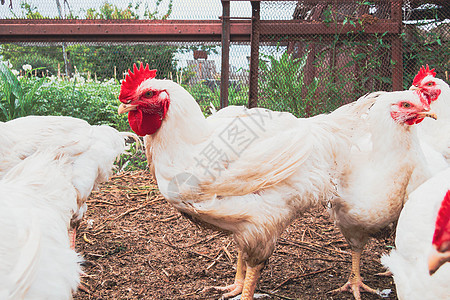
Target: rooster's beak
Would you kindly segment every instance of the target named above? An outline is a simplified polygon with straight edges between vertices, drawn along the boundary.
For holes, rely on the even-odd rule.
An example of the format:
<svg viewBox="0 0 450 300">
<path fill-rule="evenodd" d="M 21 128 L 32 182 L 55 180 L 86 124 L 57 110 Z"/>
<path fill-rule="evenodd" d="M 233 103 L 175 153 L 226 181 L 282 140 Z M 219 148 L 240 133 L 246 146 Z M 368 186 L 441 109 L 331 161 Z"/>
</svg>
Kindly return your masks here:
<svg viewBox="0 0 450 300">
<path fill-rule="evenodd" d="M 138 105 L 125 104 L 121 104 L 118 109 L 118 114 L 122 114 L 128 112 L 132 110 L 135 110 Z"/>
<path fill-rule="evenodd" d="M 437 116 L 436 113 L 435 113 L 431 111 L 425 111 L 423 112 L 419 112 L 418 114 L 419 116 L 424 118 L 427 117 L 434 118 L 432 119 L 437 120 Z"/>
<path fill-rule="evenodd" d="M 421 89 L 417 86 L 413 85 L 408 89 L 411 90 L 419 90 Z"/>
<path fill-rule="evenodd" d="M 430 275 L 434 274 L 443 264 L 450 261 L 450 251 L 443 252 L 439 252 L 433 247 L 430 254 L 428 258 L 428 267 Z"/>
</svg>

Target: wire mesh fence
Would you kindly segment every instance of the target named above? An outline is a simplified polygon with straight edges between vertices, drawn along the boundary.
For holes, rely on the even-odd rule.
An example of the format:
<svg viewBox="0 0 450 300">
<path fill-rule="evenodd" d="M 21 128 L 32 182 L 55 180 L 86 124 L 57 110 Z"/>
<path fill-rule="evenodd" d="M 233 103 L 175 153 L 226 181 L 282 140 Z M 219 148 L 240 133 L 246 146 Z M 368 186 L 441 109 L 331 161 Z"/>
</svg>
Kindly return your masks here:
<svg viewBox="0 0 450 300">
<path fill-rule="evenodd" d="M 359 1 L 304 1 L 284 2 L 273 1 L 261 3 L 261 15 L 268 19 L 277 19 L 276 11 L 283 5 L 287 5 L 292 14 L 282 18 L 295 21 L 292 25 L 298 24 L 313 25 L 304 29 L 308 31 L 297 34 L 295 26 L 287 27 L 288 32 L 268 36 L 262 46 L 260 69 L 263 78 L 259 81 L 260 103 L 266 107 L 290 111 L 297 115 L 314 115 L 321 112 L 333 110 L 339 106 L 354 100 L 360 95 L 371 91 L 392 89 L 392 79 L 391 36 L 386 33 L 389 29 L 381 24 L 381 20 L 392 21 L 391 11 L 392 1 L 365 2 Z M 320 31 L 314 28 L 314 24 L 326 24 Z M 352 32 L 344 28 L 346 24 L 355 28 Z M 369 25 L 377 25 L 375 29 L 370 30 Z"/>
<path fill-rule="evenodd" d="M 400 68 L 402 89 L 408 88 L 421 65 L 428 64 L 436 69 L 438 77 L 448 80 L 448 73 L 450 65 L 450 4 L 446 1 L 419 1 L 381 0 L 371 1 L 300 0 L 296 1 L 261 1 L 260 12 L 261 19 L 260 28 L 255 29 L 261 33 L 259 49 L 258 80 L 258 106 L 291 112 L 298 116 L 309 116 L 332 110 L 341 105 L 355 100 L 367 92 L 393 89 L 394 70 Z M 83 35 L 78 41 L 56 40 L 37 40 L 31 39 L 12 43 L 7 39 L 0 39 L 0 58 L 21 74 L 27 73 L 22 66 L 31 65 L 37 77 L 56 77 L 59 81 L 77 77 L 79 88 L 82 80 L 89 82 L 108 82 L 112 79 L 118 84 L 133 63 L 143 62 L 158 70 L 158 77 L 172 79 L 186 87 L 206 112 L 211 102 L 216 107 L 220 107 L 221 62 L 223 50 L 219 39 L 206 40 L 192 35 L 176 41 L 164 36 L 157 40 L 139 40 L 83 41 Z M 127 3 L 123 1 L 91 2 L 64 0 L 47 1 L 39 0 L 16 1 L 6 0 L 0 7 L 0 21 L 23 19 L 43 19 L 40 21 L 67 19 L 75 23 L 90 20 L 108 20 L 113 24 L 120 18 L 120 25 L 139 20 L 207 20 L 220 22 L 222 11 L 222 1 L 210 1 L 192 0 L 134 1 Z M 230 105 L 246 105 L 249 97 L 250 39 L 232 39 L 229 48 L 230 64 L 228 97 Z M 231 20 L 245 20 L 250 27 L 252 12 L 250 1 L 231 1 Z M 397 62 L 393 56 L 393 45 L 396 38 L 400 39 L 400 45 L 403 57 Z M 396 24 L 395 5 L 399 5 L 399 33 L 392 31 Z M 0 23 L 4 38 L 7 34 L 6 25 Z"/>
</svg>

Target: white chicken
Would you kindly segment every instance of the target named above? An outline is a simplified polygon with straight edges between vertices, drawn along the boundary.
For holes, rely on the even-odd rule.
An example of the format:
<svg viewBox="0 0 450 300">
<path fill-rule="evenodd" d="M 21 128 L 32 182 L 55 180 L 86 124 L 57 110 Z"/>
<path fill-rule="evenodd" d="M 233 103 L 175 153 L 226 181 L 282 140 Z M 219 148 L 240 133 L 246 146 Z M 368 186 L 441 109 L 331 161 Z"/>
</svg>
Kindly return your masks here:
<svg viewBox="0 0 450 300">
<path fill-rule="evenodd" d="M 430 70 L 427 64 L 425 68 L 423 65 L 414 79 L 410 90 L 418 90 L 426 96 L 430 104 L 431 108 L 435 111 L 438 117 L 437 121 L 429 120 L 425 120 L 419 126 L 418 131 L 419 139 L 426 143 L 439 153 L 443 155 L 449 165 L 450 165 L 450 88 L 448 84 L 441 79 L 435 77 L 436 75 L 434 68 Z"/>
<path fill-rule="evenodd" d="M 44 299 L 72 299 L 72 292 L 76 290 L 80 280 L 80 265 L 81 259 L 75 251 L 71 249 L 67 230 L 74 210 L 77 208 L 77 192 L 71 183 L 73 169 L 70 160 L 55 151 L 49 150 L 45 152 L 38 152 L 23 160 L 7 172 L 0 181 L 0 299 L 8 300 L 27 299 L 33 300 Z"/>
<path fill-rule="evenodd" d="M 427 64 L 425 68 L 423 65 L 414 79 L 410 90 L 419 90 L 429 102 L 431 107 L 436 114 L 438 118 L 437 120 L 425 120 L 418 126 L 417 131 L 421 148 L 425 156 L 425 162 L 428 168 L 428 174 L 419 168 L 413 172 L 412 177 L 407 189 L 408 194 L 413 191 L 425 181 L 435 174 L 447 168 L 450 164 L 450 88 L 442 79 L 435 78 L 436 74 L 434 69 L 430 69 Z"/>
<path fill-rule="evenodd" d="M 420 92 L 404 92 L 382 93 L 378 95 L 379 99 L 369 111 L 364 127 L 367 134 L 359 142 L 358 147 L 352 148 L 352 158 L 338 181 L 338 196 L 332 199 L 330 213 L 342 233 L 351 247 L 352 260 L 351 273 L 346 284 L 330 293 L 339 293 L 345 291 L 351 291 L 356 299 L 361 299 L 360 290 L 373 293 L 379 293 L 363 283 L 360 273 L 360 260 L 362 251 L 369 238 L 380 236 L 388 226 L 397 220 L 405 201 L 406 191 L 413 171 L 419 169 L 428 174 L 424 156 L 418 141 L 415 124 L 422 122 L 425 117 L 436 118 L 427 101 Z M 384 99 L 393 99 L 388 102 Z"/>
<path fill-rule="evenodd" d="M 87 207 L 86 201 L 92 190 L 96 188 L 98 184 L 108 179 L 112 172 L 113 164 L 118 155 L 125 151 L 125 139 L 129 137 L 138 139 L 137 135 L 127 132 L 119 132 L 113 128 L 105 125 L 93 126 L 81 119 L 59 116 L 29 116 L 12 120 L 4 123 L 0 121 L 0 141 L 0 178 L 9 170 L 24 159 L 37 151 L 41 151 L 48 148 L 59 148 L 72 163 L 74 167 L 72 179 L 72 183 L 76 188 L 78 196 L 78 207 L 74 212 L 72 223 L 73 232 L 71 236 L 72 248 L 75 244 L 75 235 L 76 229 Z"/>
<path fill-rule="evenodd" d="M 450 299 L 450 264 L 443 265 L 433 276 L 429 275 L 428 258 L 429 254 L 436 251 L 432 245 L 436 224 L 436 217 L 441 206 L 446 206 L 446 223 L 442 229 L 446 233 L 447 249 L 446 258 L 450 259 L 449 243 L 450 229 L 450 167 L 431 178 L 410 194 L 409 199 L 401 213 L 398 222 L 395 243 L 396 248 L 387 255 L 382 256 L 381 261 L 393 274 L 398 298 L 402 300 L 421 300 Z"/>
<path fill-rule="evenodd" d="M 333 180 L 339 172 L 338 162 L 343 162 L 349 157 L 352 137 L 361 122 L 361 116 L 373 104 L 382 108 L 370 110 L 380 114 L 380 119 L 387 119 L 392 112 L 399 121 L 412 118 L 422 118 L 427 114 L 417 94 L 411 91 L 365 97 L 328 115 L 321 115 L 307 119 L 298 119 L 290 114 L 273 112 L 265 109 L 248 109 L 241 107 L 228 107 L 218 112 L 215 116 L 205 119 L 197 103 L 187 91 L 172 81 L 154 79 L 156 71 L 142 65 L 139 69 L 135 66 L 123 82 L 119 99 L 122 103 L 118 113 L 128 113 L 129 125 L 139 135 L 148 135 L 145 140 L 152 145 L 146 149 L 151 159 L 159 189 L 166 199 L 187 217 L 206 226 L 231 233 L 240 251 L 238 258 L 235 282 L 224 288 L 224 297 L 229 297 L 242 293 L 242 299 L 252 299 L 258 278 L 265 262 L 273 252 L 278 237 L 296 216 L 311 206 L 331 198 L 336 192 Z M 402 108 L 404 102 L 411 103 L 411 108 Z"/>
</svg>

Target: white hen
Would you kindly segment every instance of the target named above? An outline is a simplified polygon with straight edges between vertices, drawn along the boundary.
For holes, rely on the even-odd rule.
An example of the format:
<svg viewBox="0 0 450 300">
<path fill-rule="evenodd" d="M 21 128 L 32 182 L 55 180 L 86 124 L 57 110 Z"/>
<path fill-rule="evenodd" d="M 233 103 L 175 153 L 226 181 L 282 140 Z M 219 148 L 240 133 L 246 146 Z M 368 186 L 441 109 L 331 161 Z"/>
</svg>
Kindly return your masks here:
<svg viewBox="0 0 450 300">
<path fill-rule="evenodd" d="M 410 194 L 408 202 L 405 204 L 398 221 L 395 243 L 396 249 L 391 251 L 389 255 L 382 256 L 381 262 L 393 273 L 397 292 L 398 298 L 402 300 L 423 300 L 450 299 L 450 264 L 445 264 L 432 276 L 429 275 L 428 264 L 428 256 L 432 249 L 432 245 L 433 235 L 435 230 L 436 218 L 437 213 L 446 194 L 450 189 L 450 167 L 434 176 Z"/>
<path fill-rule="evenodd" d="M 360 299 L 360 290 L 374 293 L 378 292 L 363 283 L 360 274 L 360 259 L 363 248 L 370 237 L 377 237 L 384 229 L 397 220 L 404 203 L 407 187 L 413 170 L 419 166 L 425 168 L 424 156 L 420 148 L 414 124 L 420 123 L 426 117 L 436 117 L 431 111 L 427 101 L 417 92 L 404 91 L 388 93 L 376 93 L 378 98 L 368 114 L 365 124 L 365 129 L 371 136 L 366 135 L 360 143 L 361 147 L 352 149 L 352 159 L 344 171 L 338 183 L 338 192 L 339 196 L 332 200 L 331 215 L 352 249 L 352 269 L 347 284 L 331 292 L 335 293 L 346 291 L 351 291 L 356 299 Z"/>
<path fill-rule="evenodd" d="M 127 132 L 119 132 L 115 129 L 105 125 L 93 126 L 81 119 L 59 116 L 28 116 L 0 124 L 0 168 L 0 178 L 9 170 L 25 158 L 40 150 L 60 148 L 61 152 L 72 162 L 74 167 L 72 181 L 78 193 L 78 207 L 74 212 L 71 228 L 76 229 L 87 207 L 86 201 L 92 190 L 96 188 L 98 184 L 108 179 L 112 172 L 113 164 L 118 155 L 125 151 L 125 138 L 130 137 L 137 138 L 134 134 Z M 74 246 L 74 236 L 72 236 L 72 246 Z"/>
<path fill-rule="evenodd" d="M 428 100 L 432 109 L 437 114 L 438 118 L 436 121 L 430 120 L 424 120 L 418 129 L 418 134 L 421 141 L 425 142 L 432 147 L 444 157 L 450 165 L 450 87 L 444 80 L 435 77 L 436 73 L 433 68 L 430 70 L 427 64 L 426 68 L 423 66 L 413 80 L 413 85 L 409 88 L 412 90 L 419 90 Z"/>
<path fill-rule="evenodd" d="M 438 120 L 431 120 L 427 119 L 418 125 L 417 132 L 421 148 L 425 156 L 425 162 L 428 168 L 428 174 L 424 172 L 420 168 L 414 171 L 409 185 L 407 189 L 408 194 L 414 190 L 433 175 L 447 168 L 450 164 L 450 87 L 442 79 L 436 78 L 436 72 L 427 65 L 426 67 L 422 66 L 420 70 L 413 80 L 413 84 L 409 90 L 419 90 L 429 102 L 431 108 L 437 114 Z"/>
<path fill-rule="evenodd" d="M 70 248 L 67 230 L 72 216 L 72 212 L 77 208 L 77 192 L 71 183 L 72 171 L 72 166 L 69 160 L 52 151 L 48 151 L 35 154 L 22 161 L 5 174 L 0 182 L 0 299 L 10 300 L 23 299 L 72 299 L 72 291 L 76 290 L 79 283 L 80 269 L 79 263 L 82 259 Z"/>
</svg>

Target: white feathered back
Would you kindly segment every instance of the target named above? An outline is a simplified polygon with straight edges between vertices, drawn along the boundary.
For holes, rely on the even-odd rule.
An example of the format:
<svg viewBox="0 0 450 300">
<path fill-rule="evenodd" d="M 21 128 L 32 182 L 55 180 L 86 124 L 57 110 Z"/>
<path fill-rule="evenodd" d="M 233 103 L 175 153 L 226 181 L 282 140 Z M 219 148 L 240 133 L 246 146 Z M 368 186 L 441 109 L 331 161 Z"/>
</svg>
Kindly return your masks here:
<svg viewBox="0 0 450 300">
<path fill-rule="evenodd" d="M 81 258 L 70 248 L 67 229 L 73 212 L 77 207 L 77 194 L 71 182 L 72 166 L 69 160 L 54 151 L 36 153 L 24 160 L 4 175 L 0 182 L 0 266 L 0 296 L 4 299 L 71 299 L 72 291 L 76 290 L 79 283 L 80 265 Z"/>
<path fill-rule="evenodd" d="M 114 161 L 120 154 L 125 152 L 125 138 L 131 137 L 137 140 L 137 136 L 128 132 L 119 132 L 115 129 L 106 125 L 97 126 L 80 119 L 61 116 L 28 116 L 0 124 L 0 138 L 2 142 L 0 146 L 0 177 L 23 159 L 38 151 L 58 148 L 73 164 L 72 182 L 78 192 L 78 208 L 75 212 L 74 221 L 80 220 L 86 208 L 85 201 L 92 191 L 98 184 L 107 180 L 111 174 Z"/>
<path fill-rule="evenodd" d="M 423 300 L 446 299 L 450 299 L 450 287 L 449 283 L 450 273 L 450 264 L 445 264 L 432 276 L 429 275 L 428 266 L 428 256 L 432 247 L 432 243 L 433 235 L 435 230 L 436 218 L 441 203 L 450 187 L 450 167 L 435 175 L 420 186 L 411 194 L 400 215 L 398 222 L 395 242 L 396 248 L 387 255 L 383 255 L 381 259 L 382 264 L 392 271 L 396 287 L 398 298 L 402 300 Z"/>
</svg>

